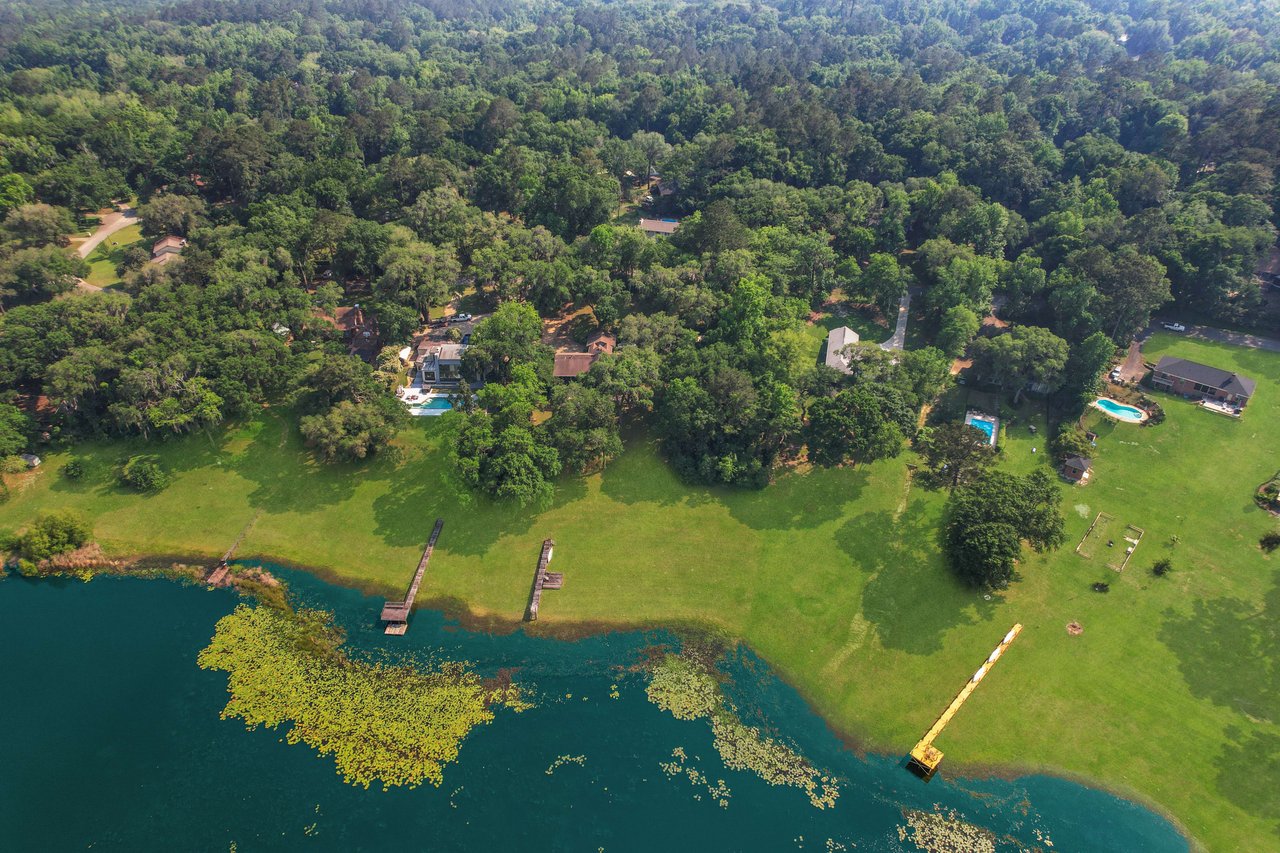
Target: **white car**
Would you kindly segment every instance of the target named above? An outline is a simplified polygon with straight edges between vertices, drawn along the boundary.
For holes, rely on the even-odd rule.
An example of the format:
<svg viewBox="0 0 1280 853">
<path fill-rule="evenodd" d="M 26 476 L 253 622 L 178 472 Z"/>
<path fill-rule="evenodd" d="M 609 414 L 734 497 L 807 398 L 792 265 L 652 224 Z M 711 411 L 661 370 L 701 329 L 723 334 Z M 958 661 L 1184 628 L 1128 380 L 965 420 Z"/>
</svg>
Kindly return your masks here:
<svg viewBox="0 0 1280 853">
<path fill-rule="evenodd" d="M 1165 322 L 1162 324 L 1165 329 L 1176 332 L 1186 332 L 1186 326 L 1180 323 L 1174 322 Z"/>
</svg>

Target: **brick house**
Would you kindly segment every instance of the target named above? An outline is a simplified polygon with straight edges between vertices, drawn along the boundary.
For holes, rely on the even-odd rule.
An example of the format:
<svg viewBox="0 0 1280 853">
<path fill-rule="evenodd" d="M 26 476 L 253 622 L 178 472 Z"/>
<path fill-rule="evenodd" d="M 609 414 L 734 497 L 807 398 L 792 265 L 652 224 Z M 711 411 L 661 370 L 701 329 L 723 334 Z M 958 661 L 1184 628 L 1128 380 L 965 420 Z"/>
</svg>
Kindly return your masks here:
<svg viewBox="0 0 1280 853">
<path fill-rule="evenodd" d="M 1077 455 L 1070 455 L 1063 461 L 1061 471 L 1064 478 L 1073 482 L 1080 483 L 1087 482 L 1091 471 L 1091 460 Z"/>
<path fill-rule="evenodd" d="M 1164 355 L 1156 365 L 1151 378 L 1152 385 L 1157 388 L 1197 399 L 1209 399 L 1241 407 L 1247 404 L 1256 387 L 1255 380 L 1241 375 L 1191 361 Z"/>
</svg>

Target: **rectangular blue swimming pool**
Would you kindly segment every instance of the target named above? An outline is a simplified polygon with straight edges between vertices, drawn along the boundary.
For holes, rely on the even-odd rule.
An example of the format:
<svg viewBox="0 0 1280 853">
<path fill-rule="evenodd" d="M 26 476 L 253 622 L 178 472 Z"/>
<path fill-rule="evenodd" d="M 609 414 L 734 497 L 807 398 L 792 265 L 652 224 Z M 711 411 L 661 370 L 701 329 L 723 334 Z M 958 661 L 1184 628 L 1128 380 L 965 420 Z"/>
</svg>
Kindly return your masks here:
<svg viewBox="0 0 1280 853">
<path fill-rule="evenodd" d="M 998 419 L 992 416 L 985 415 L 978 413 L 971 412 L 966 415 L 965 423 L 974 427 L 980 430 L 986 435 L 991 446 L 995 446 L 997 438 L 998 426 Z"/>
</svg>

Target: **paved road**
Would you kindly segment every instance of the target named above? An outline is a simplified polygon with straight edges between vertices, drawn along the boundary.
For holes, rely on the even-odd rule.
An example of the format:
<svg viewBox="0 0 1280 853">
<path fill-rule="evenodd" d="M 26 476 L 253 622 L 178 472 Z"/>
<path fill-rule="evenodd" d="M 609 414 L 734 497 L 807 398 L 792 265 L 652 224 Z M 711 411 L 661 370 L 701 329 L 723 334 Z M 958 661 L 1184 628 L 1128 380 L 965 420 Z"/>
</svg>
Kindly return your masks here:
<svg viewBox="0 0 1280 853">
<path fill-rule="evenodd" d="M 909 315 L 909 310 L 913 292 L 919 292 L 919 288 L 912 287 L 907 289 L 901 298 L 898 313 L 895 330 L 892 336 L 880 345 L 882 349 L 887 351 L 904 350 L 905 337 Z"/>
<path fill-rule="evenodd" d="M 1203 326 L 1188 326 L 1187 332 L 1183 333 L 1186 337 L 1219 342 L 1250 348 L 1280 353 L 1280 340 L 1258 336 L 1246 333 Z"/>
<path fill-rule="evenodd" d="M 103 216 L 98 229 L 77 248 L 77 252 L 81 258 L 87 258 L 97 246 L 113 234 L 125 228 L 138 222 L 138 214 L 134 208 L 126 208 L 117 212 L 107 214 Z M 99 292 L 103 289 L 89 283 L 83 279 L 77 279 L 77 287 L 84 292 Z"/>
<path fill-rule="evenodd" d="M 77 251 L 81 258 L 87 258 L 92 251 L 106 239 L 114 233 L 138 222 L 138 216 L 136 210 L 131 207 L 118 212 L 107 214 L 103 217 L 97 230 L 78 247 Z"/>
</svg>

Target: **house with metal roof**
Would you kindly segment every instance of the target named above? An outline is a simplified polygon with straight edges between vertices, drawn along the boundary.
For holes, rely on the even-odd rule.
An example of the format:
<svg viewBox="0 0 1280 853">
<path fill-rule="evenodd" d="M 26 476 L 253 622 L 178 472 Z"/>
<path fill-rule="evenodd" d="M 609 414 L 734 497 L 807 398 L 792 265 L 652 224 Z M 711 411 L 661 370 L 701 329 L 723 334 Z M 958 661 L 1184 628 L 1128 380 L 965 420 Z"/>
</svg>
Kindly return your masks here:
<svg viewBox="0 0 1280 853">
<path fill-rule="evenodd" d="M 1193 398 L 1213 400 L 1242 407 L 1247 404 L 1256 388 L 1256 381 L 1249 377 L 1192 361 L 1164 355 L 1157 364 L 1150 380 L 1154 387 Z"/>
<path fill-rule="evenodd" d="M 840 327 L 830 331 L 827 340 L 825 360 L 826 365 L 845 374 L 851 374 L 850 359 L 845 347 L 859 343 L 859 335 L 848 327 Z"/>
<path fill-rule="evenodd" d="M 641 230 L 650 236 L 669 236 L 675 232 L 679 226 L 679 221 L 670 219 L 657 219 L 641 218 L 638 224 Z"/>
</svg>

